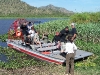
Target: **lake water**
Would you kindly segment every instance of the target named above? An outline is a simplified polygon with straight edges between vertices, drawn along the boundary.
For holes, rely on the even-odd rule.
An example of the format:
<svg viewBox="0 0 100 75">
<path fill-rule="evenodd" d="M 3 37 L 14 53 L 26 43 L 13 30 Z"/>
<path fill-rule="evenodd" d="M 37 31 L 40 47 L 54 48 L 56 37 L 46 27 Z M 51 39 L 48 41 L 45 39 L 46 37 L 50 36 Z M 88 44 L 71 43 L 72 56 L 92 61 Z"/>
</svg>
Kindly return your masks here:
<svg viewBox="0 0 100 75">
<path fill-rule="evenodd" d="M 6 55 L 4 54 L 0 54 L 0 61 L 5 62 L 9 61 L 6 59 L 8 59 Z"/>
<path fill-rule="evenodd" d="M 11 24 L 15 21 L 13 20 L 17 20 L 15 19 L 0 19 L 0 35 L 7 33 Z M 32 22 L 36 21 L 40 21 L 41 24 L 42 23 L 55 20 L 62 19 L 64 18 L 27 18 L 28 21 L 32 21 Z M 0 46 L 5 47 L 8 45 L 4 42 L 1 42 L 0 40 Z M 35 23 L 35 24 L 39 24 L 40 23 Z"/>
<path fill-rule="evenodd" d="M 15 19 L 0 19 L 0 35 L 3 34 L 7 33 L 11 24 L 15 21 L 13 20 L 17 20 Z M 29 21 L 34 21 L 32 22 L 37 21 L 41 21 L 41 23 L 48 22 L 48 21 L 57 20 L 57 18 L 31 18 L 26 19 Z M 60 18 L 58 18 L 58 19 L 62 19 Z"/>
</svg>

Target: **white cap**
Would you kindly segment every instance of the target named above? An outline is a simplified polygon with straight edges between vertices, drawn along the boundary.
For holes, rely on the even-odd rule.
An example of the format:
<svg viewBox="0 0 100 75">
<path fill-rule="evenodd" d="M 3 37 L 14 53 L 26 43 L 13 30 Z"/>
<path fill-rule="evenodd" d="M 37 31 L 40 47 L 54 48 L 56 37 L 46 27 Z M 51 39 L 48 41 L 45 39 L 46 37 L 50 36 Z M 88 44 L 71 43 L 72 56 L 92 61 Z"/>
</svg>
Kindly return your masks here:
<svg viewBox="0 0 100 75">
<path fill-rule="evenodd" d="M 75 23 L 71 23 L 72 26 L 75 26 Z"/>
<path fill-rule="evenodd" d="M 20 27 L 18 25 L 17 29 L 20 30 Z"/>
</svg>

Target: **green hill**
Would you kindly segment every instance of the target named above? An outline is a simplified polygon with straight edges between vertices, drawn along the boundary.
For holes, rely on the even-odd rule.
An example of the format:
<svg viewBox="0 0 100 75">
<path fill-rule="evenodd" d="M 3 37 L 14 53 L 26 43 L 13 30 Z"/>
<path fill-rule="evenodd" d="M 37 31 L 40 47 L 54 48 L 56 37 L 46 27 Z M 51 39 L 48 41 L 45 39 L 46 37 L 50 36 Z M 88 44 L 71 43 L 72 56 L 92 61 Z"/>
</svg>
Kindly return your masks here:
<svg viewBox="0 0 100 75">
<path fill-rule="evenodd" d="M 72 11 L 68 11 L 67 9 L 59 7 L 54 6 L 50 4 L 50 5 L 37 8 L 38 7 L 31 6 L 28 4 L 20 0 L 0 0 L 0 17 L 58 17 L 69 16 L 74 13 Z"/>
</svg>

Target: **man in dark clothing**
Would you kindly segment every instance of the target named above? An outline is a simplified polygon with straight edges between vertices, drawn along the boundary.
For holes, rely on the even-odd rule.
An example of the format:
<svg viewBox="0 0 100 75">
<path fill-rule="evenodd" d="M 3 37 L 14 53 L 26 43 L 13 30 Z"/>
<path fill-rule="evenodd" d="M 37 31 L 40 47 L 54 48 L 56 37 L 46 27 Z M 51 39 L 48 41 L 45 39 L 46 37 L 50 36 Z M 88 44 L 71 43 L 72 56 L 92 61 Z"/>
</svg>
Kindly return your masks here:
<svg viewBox="0 0 100 75">
<path fill-rule="evenodd" d="M 20 28 L 22 31 L 23 35 L 28 35 L 28 29 L 26 21 L 25 23 L 23 23 L 20 27 Z"/>
<path fill-rule="evenodd" d="M 66 27 L 62 30 L 60 32 L 60 36 L 61 40 L 59 41 L 64 42 L 66 42 L 66 38 L 65 40 L 66 36 L 68 36 L 69 32 L 69 30 L 68 26 Z"/>
<path fill-rule="evenodd" d="M 60 50 L 60 44 L 61 46 L 60 42 L 60 38 L 61 40 L 59 33 L 60 32 L 56 32 L 54 37 L 52 41 L 53 42 L 55 42 L 58 50 L 59 48 Z"/>
<path fill-rule="evenodd" d="M 58 43 L 56 42 L 60 41 L 60 37 L 59 32 L 56 32 L 56 33 L 52 41 L 53 42 Z"/>
<path fill-rule="evenodd" d="M 22 30 L 23 40 L 22 38 L 23 43 L 21 44 L 24 44 L 25 39 L 26 41 L 26 36 L 29 35 L 28 31 L 27 22 L 25 22 L 20 26 L 21 32 Z"/>
<path fill-rule="evenodd" d="M 72 38 L 73 41 L 76 37 L 77 33 L 77 31 L 75 27 L 75 23 L 71 23 L 72 31 L 71 29 L 70 34 L 72 34 L 73 37 Z"/>
</svg>

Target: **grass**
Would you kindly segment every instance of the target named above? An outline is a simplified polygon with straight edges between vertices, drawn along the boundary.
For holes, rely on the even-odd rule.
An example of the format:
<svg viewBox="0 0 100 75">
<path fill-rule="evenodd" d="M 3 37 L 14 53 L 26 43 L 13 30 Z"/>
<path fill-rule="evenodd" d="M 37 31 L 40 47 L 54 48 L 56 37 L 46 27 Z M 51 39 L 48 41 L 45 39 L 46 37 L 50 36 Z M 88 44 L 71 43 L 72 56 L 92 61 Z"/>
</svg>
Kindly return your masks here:
<svg viewBox="0 0 100 75">
<path fill-rule="evenodd" d="M 17 59 L 15 61 L 11 60 L 11 62 L 2 64 L 0 64 L 1 68 L 0 71 L 0 75 L 9 75 L 7 74 L 12 75 L 65 75 L 66 66 L 64 65 L 65 66 L 60 65 L 56 65 L 54 64 L 48 63 L 41 61 L 33 60 L 33 58 L 28 56 L 25 54 L 18 52 L 14 51 L 16 50 L 11 49 L 7 48 L 9 49 L 4 48 L 0 48 L 0 52 L 6 53 L 9 58 L 11 58 L 11 54 L 12 55 Z M 99 69 L 100 69 L 99 65 L 100 65 L 98 60 L 98 62 L 94 62 L 98 59 L 99 61 L 99 57 L 98 55 L 94 55 L 92 56 L 87 59 L 86 59 L 79 61 L 75 62 L 75 75 L 99 75 L 100 73 Z M 24 56 L 23 60 L 21 57 L 23 57 Z M 25 59 L 28 58 L 27 60 Z M 33 65 L 32 63 L 33 61 Z M 21 61 L 22 60 L 24 61 Z"/>
<path fill-rule="evenodd" d="M 12 75 L 65 75 L 65 69 L 66 71 L 65 66 L 58 65 L 50 64 L 49 64 L 45 66 L 38 66 L 26 67 L 18 69 L 10 70 L 3 70 L 1 71 L 0 69 L 1 73 L 0 71 L 1 74 L 0 75 L 9 75 L 7 74 Z M 75 75 L 81 75 L 77 72 L 75 72 Z"/>
<path fill-rule="evenodd" d="M 94 53 L 94 55 L 90 57 L 89 57 L 86 59 L 84 59 L 80 61 L 75 62 L 75 75 L 100 75 L 100 49 L 99 51 L 100 47 L 100 42 L 98 42 L 100 39 L 100 38 L 97 37 L 100 37 L 99 34 L 100 29 L 98 28 L 99 26 L 99 24 L 94 24 L 90 23 L 88 24 L 80 24 L 76 26 L 79 33 L 78 32 L 78 36 L 75 42 L 79 49 L 80 49 Z M 22 53 L 16 52 L 12 49 L 2 48 L 0 48 L 0 52 L 2 52 L 6 54 L 10 59 L 13 54 L 14 54 L 14 58 L 19 58 L 13 61 L 11 59 L 11 62 L 7 64 L 1 63 L 0 65 L 2 69 L 0 71 L 1 75 L 8 75 L 6 74 L 13 75 L 23 75 L 21 74 L 26 75 L 64 75 L 66 68 L 65 66 L 51 64 L 47 64 L 43 62 L 37 61 L 39 62 L 34 62 L 36 61 L 31 59 L 27 59 L 27 55 L 26 55 Z M 37 29 L 41 29 L 40 30 L 42 33 L 44 28 L 45 30 L 46 31 L 50 33 L 49 39 L 50 37 L 51 39 L 56 31 L 60 31 L 62 29 L 67 25 L 68 25 L 68 24 L 67 20 L 62 20 L 64 21 L 58 20 L 56 21 L 49 22 L 42 24 L 38 25 Z M 98 38 L 98 40 L 96 39 L 94 38 Z M 96 31 L 94 30 L 95 28 L 96 30 Z M 23 57 L 25 58 L 20 58 Z M 91 33 L 93 34 L 90 34 Z M 22 60 L 24 61 L 21 61 Z"/>
<path fill-rule="evenodd" d="M 1 70 L 0 75 L 65 75 L 65 73 L 66 67 L 61 65 L 48 64 L 45 66 L 35 66 L 27 67 L 16 69 L 10 70 L 6 70 L 4 69 L 0 70 L 0 72 Z M 86 68 L 88 69 L 82 69 L 78 68 L 76 69 L 75 67 L 75 72 L 74 70 L 75 75 L 99 75 L 100 73 L 98 69 L 98 73 L 94 67 L 91 67 L 91 69 L 89 68 L 90 69 Z"/>
</svg>

